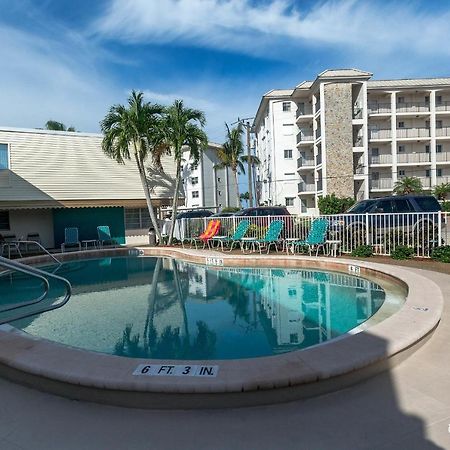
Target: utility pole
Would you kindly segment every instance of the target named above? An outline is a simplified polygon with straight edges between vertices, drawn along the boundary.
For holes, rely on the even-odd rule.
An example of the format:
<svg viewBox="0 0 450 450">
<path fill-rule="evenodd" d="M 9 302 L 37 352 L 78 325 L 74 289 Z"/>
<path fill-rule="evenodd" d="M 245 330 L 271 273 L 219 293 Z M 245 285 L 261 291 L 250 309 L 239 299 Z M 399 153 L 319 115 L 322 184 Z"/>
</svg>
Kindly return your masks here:
<svg viewBox="0 0 450 450">
<path fill-rule="evenodd" d="M 253 165 L 251 161 L 252 161 L 251 148 L 251 141 L 250 137 L 251 131 L 251 125 L 249 121 L 254 118 L 252 117 L 241 119 L 238 117 L 237 121 L 230 125 L 234 125 L 240 123 L 246 130 L 247 155 L 248 184 L 249 202 L 249 207 L 253 207 L 253 195 L 252 174 L 252 169 Z"/>
</svg>

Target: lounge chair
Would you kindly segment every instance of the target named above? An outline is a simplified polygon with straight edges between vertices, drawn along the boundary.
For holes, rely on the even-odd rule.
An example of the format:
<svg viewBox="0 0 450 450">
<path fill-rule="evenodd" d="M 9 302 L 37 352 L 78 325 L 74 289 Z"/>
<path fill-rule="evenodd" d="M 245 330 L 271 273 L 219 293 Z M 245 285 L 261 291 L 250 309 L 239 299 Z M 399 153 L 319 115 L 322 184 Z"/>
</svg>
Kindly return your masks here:
<svg viewBox="0 0 450 450">
<path fill-rule="evenodd" d="M 224 244 L 230 244 L 230 252 L 232 251 L 235 244 L 238 243 L 242 249 L 242 243 L 241 239 L 245 236 L 250 226 L 250 221 L 246 219 L 241 221 L 240 221 L 234 233 L 231 237 L 213 237 L 212 240 L 219 243 L 223 252 L 224 250 Z"/>
<path fill-rule="evenodd" d="M 312 222 L 311 228 L 306 239 L 292 242 L 291 247 L 292 253 L 295 253 L 295 248 L 298 248 L 302 246 L 308 247 L 310 257 L 313 249 L 316 248 L 316 255 L 317 257 L 320 248 L 324 249 L 329 222 L 325 219 L 317 219 Z M 286 248 L 287 254 L 289 251 L 289 247 Z"/>
<path fill-rule="evenodd" d="M 109 244 L 113 246 L 117 246 L 117 241 L 112 238 L 110 230 L 110 227 L 106 225 L 107 226 L 97 226 L 98 242 L 101 249 L 105 244 Z"/>
<path fill-rule="evenodd" d="M 198 248 L 197 243 L 203 243 L 203 250 L 207 244 L 218 232 L 220 228 L 221 224 L 220 220 L 210 220 L 204 232 L 198 236 L 194 236 L 182 239 L 182 243 L 183 249 L 185 241 L 190 242 L 191 249 L 194 244 L 196 249 Z"/>
<path fill-rule="evenodd" d="M 14 249 L 21 258 L 22 256 L 20 249 L 20 241 L 17 241 L 17 239 L 15 235 L 10 235 L 4 236 L 0 234 L 0 256 L 2 256 L 6 248 L 8 253 L 8 258 L 11 258 L 11 249 Z"/>
<path fill-rule="evenodd" d="M 79 239 L 78 230 L 78 228 L 74 227 L 67 227 L 69 228 L 65 228 L 64 234 L 65 236 L 64 241 L 65 242 L 61 244 L 61 251 L 63 254 L 66 248 L 67 247 L 71 247 L 78 246 L 79 251 L 81 251 L 81 243 Z"/>
<path fill-rule="evenodd" d="M 273 245 L 278 253 L 277 245 L 280 239 L 280 235 L 284 226 L 284 222 L 281 220 L 275 220 L 270 223 L 265 235 L 262 239 L 246 239 L 244 242 L 252 246 L 254 252 L 256 249 L 256 245 L 258 245 L 260 255 L 262 252 L 262 248 L 267 246 L 267 253 L 269 253 L 271 245 Z"/>
</svg>

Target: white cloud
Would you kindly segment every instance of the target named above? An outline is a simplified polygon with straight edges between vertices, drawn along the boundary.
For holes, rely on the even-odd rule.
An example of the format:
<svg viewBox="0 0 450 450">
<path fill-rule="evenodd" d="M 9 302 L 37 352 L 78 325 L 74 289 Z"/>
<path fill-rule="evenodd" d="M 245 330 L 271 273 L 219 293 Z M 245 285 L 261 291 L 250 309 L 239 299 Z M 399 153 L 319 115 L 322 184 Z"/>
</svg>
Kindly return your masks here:
<svg viewBox="0 0 450 450">
<path fill-rule="evenodd" d="M 450 12 L 419 12 L 414 3 L 384 2 L 374 2 L 351 0 L 328 0 L 319 2 L 310 10 L 303 13 L 298 6 L 299 2 L 284 0 L 270 0 L 259 5 L 249 0 L 161 0 L 149 2 L 145 0 L 122 1 L 114 0 L 108 7 L 104 15 L 95 22 L 94 29 L 101 35 L 131 42 L 147 42 L 164 43 L 176 41 L 214 48 L 261 54 L 265 52 L 272 56 L 283 51 L 282 42 L 288 47 L 297 44 L 336 46 L 382 54 L 404 50 L 420 53 L 435 54 L 450 54 L 450 47 L 442 44 L 450 40 Z"/>
</svg>

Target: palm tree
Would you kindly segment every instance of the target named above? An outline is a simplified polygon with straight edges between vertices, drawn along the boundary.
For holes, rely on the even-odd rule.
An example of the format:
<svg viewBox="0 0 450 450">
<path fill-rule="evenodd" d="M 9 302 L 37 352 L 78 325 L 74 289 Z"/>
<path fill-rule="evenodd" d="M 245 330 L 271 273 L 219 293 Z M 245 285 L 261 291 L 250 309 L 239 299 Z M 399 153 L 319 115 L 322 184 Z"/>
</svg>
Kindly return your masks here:
<svg viewBox="0 0 450 450">
<path fill-rule="evenodd" d="M 50 120 L 46 122 L 45 127 L 46 130 L 61 131 L 65 131 L 74 132 L 76 131 L 74 127 L 72 126 L 71 126 L 67 128 L 62 122 L 58 122 L 53 120 Z"/>
<path fill-rule="evenodd" d="M 237 127 L 230 129 L 230 127 L 225 123 L 227 135 L 227 139 L 222 148 L 218 152 L 218 156 L 221 162 L 215 167 L 222 168 L 230 168 L 234 174 L 236 190 L 237 203 L 236 207 L 242 208 L 241 198 L 239 193 L 238 172 L 244 174 L 245 174 L 244 162 L 246 161 L 246 157 L 243 156 L 244 148 L 243 149 L 242 136 L 244 131 L 241 123 L 239 123 Z"/>
<path fill-rule="evenodd" d="M 105 117 L 100 123 L 101 129 L 104 135 L 102 143 L 102 148 L 106 155 L 122 164 L 133 157 L 136 163 L 145 195 L 149 213 L 154 230 L 161 243 L 162 239 L 152 203 L 150 189 L 144 164 L 148 156 L 151 156 L 155 165 L 161 167 L 160 158 L 165 149 L 162 145 L 160 126 L 161 122 L 160 116 L 163 108 L 158 105 L 143 101 L 143 93 L 133 90 L 128 100 L 128 107 L 121 105 L 113 105 Z"/>
<path fill-rule="evenodd" d="M 423 189 L 422 183 L 419 178 L 415 177 L 404 177 L 395 183 L 393 191 L 399 195 L 405 195 L 413 193 L 422 193 Z"/>
<path fill-rule="evenodd" d="M 450 183 L 441 183 L 443 184 L 436 185 L 434 189 L 433 190 L 433 195 L 439 200 L 445 201 L 447 197 L 447 196 L 450 192 Z"/>
<path fill-rule="evenodd" d="M 205 116 L 202 111 L 185 107 L 182 100 L 176 100 L 171 106 L 165 109 L 164 123 L 162 128 L 165 142 L 170 149 L 174 158 L 176 166 L 176 178 L 173 198 L 172 217 L 173 218 L 168 241 L 169 246 L 172 242 L 176 219 L 177 210 L 182 172 L 182 167 L 183 153 L 185 149 L 189 148 L 190 158 L 195 165 L 198 161 L 202 151 L 208 146 L 208 140 L 206 135 L 202 128 L 206 122 Z"/>
</svg>

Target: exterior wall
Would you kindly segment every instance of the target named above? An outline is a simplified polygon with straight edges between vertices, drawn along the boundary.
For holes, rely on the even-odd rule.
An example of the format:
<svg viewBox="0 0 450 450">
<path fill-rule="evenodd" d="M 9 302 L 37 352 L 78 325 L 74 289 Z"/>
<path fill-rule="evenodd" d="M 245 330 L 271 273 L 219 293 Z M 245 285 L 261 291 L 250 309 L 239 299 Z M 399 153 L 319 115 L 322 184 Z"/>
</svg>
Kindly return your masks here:
<svg viewBox="0 0 450 450">
<path fill-rule="evenodd" d="M 6 234 L 15 234 L 18 239 L 26 239 L 29 233 L 38 233 L 40 237 L 42 245 L 45 247 L 50 248 L 54 247 L 53 224 L 53 214 L 51 209 L 40 209 L 32 210 L 27 209 L 23 210 L 10 210 L 9 214 L 10 218 L 10 230 L 3 233 Z"/>
<path fill-rule="evenodd" d="M 352 85 L 349 83 L 332 83 L 324 85 L 325 107 L 326 151 L 325 150 L 326 167 L 326 171 L 325 175 L 326 179 L 327 193 L 333 193 L 339 197 L 353 197 L 354 193 L 353 178 L 353 139 L 352 116 L 353 107 L 352 102 Z"/>
<path fill-rule="evenodd" d="M 55 247 L 60 246 L 64 241 L 64 229 L 67 227 L 78 227 L 79 231 L 79 240 L 86 240 L 97 239 L 97 226 L 104 225 L 109 225 L 112 238 L 116 240 L 119 244 L 125 244 L 124 208 L 118 207 L 111 207 L 109 208 L 65 208 L 53 210 L 53 221 L 54 229 Z"/>
</svg>

